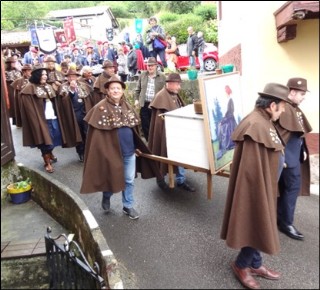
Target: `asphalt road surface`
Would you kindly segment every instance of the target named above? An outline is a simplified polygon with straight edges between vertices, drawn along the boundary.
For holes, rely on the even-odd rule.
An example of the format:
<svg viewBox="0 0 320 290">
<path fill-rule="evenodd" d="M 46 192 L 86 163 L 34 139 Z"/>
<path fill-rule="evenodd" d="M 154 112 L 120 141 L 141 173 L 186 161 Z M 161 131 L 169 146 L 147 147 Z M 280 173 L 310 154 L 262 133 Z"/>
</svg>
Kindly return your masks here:
<svg viewBox="0 0 320 290">
<path fill-rule="evenodd" d="M 206 174 L 187 170 L 187 179 L 198 189 L 193 193 L 184 191 L 177 188 L 169 192 L 164 192 L 158 188 L 154 179 L 144 180 L 138 177 L 135 184 L 136 209 L 140 212 L 140 220 L 131 220 L 122 213 L 121 193 L 114 195 L 111 200 L 111 213 L 105 214 L 101 208 L 101 193 L 83 195 L 79 193 L 82 179 L 82 164 L 78 160 L 75 148 L 65 149 L 58 147 L 53 152 L 58 158 L 58 162 L 54 164 L 55 172 L 48 175 L 69 187 L 81 197 L 88 206 L 98 223 L 120 266 L 124 288 L 159 289 L 244 289 L 231 272 L 230 264 L 236 257 L 237 251 L 226 247 L 225 243 L 219 238 L 228 183 L 228 178 L 213 176 L 213 200 L 208 200 L 206 194 Z M 274 281 L 258 278 L 262 288 L 269 289 L 319 289 L 319 196 L 313 195 L 309 197 L 299 197 L 296 212 L 295 225 L 305 236 L 305 242 L 293 240 L 280 233 L 281 251 L 278 256 L 263 255 L 265 265 L 282 273 L 280 281 Z M 13 126 L 12 130 L 17 161 L 29 167 L 44 170 L 40 151 L 36 148 L 22 147 L 22 130 Z"/>
</svg>

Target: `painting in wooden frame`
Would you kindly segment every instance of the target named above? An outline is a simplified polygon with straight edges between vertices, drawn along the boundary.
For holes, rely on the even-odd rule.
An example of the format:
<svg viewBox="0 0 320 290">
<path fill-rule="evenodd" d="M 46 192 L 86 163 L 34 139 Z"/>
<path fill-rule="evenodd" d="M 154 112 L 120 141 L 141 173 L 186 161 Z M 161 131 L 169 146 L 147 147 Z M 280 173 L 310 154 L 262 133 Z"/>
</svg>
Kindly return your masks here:
<svg viewBox="0 0 320 290">
<path fill-rule="evenodd" d="M 224 74 L 205 77 L 199 79 L 199 86 L 204 118 L 205 133 L 208 146 L 208 153 L 211 173 L 216 174 L 220 171 L 226 169 L 231 164 L 235 145 L 232 140 L 231 136 L 235 128 L 242 118 L 243 114 L 240 83 L 240 76 L 239 72 L 233 72 Z"/>
</svg>

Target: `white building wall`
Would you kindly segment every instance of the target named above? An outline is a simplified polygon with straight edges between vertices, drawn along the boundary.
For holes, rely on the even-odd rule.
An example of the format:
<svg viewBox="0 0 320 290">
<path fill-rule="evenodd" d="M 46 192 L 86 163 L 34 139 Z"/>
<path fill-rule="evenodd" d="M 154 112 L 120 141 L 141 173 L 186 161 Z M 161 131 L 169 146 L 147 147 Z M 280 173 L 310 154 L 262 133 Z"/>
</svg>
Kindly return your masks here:
<svg viewBox="0 0 320 290">
<path fill-rule="evenodd" d="M 313 128 L 313 132 L 319 132 L 319 20 L 305 20 L 298 22 L 296 38 L 284 43 L 277 43 L 277 32 L 275 22 L 274 12 L 282 6 L 287 1 L 221 1 L 222 5 L 222 18 L 219 22 L 219 55 L 223 55 L 236 45 L 241 44 L 242 75 L 241 80 L 242 93 L 244 102 L 243 106 L 246 114 L 252 110 L 257 96 L 257 92 L 262 91 L 266 83 L 271 82 L 277 82 L 285 84 L 289 78 L 299 76 L 307 79 L 310 92 L 301 106 L 311 123 Z"/>
</svg>

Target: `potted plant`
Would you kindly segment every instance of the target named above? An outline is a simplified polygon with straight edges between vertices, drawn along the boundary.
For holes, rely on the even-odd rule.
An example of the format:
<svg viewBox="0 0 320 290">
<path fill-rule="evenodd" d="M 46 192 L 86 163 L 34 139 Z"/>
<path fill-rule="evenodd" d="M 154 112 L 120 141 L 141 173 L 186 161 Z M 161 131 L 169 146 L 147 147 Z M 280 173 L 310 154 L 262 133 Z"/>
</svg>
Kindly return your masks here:
<svg viewBox="0 0 320 290">
<path fill-rule="evenodd" d="M 220 66 L 217 68 L 216 69 L 215 71 L 216 75 L 221 75 L 222 73 L 222 66 Z"/>
<path fill-rule="evenodd" d="M 31 198 L 32 184 L 29 178 L 29 176 L 27 179 L 20 181 L 15 182 L 8 185 L 7 188 L 7 192 L 10 196 L 11 197 L 11 201 L 16 204 L 23 203 L 27 201 Z"/>
<path fill-rule="evenodd" d="M 193 66 L 191 66 L 187 71 L 187 73 L 189 80 L 196 80 L 198 75 L 198 73 L 197 69 Z"/>
</svg>

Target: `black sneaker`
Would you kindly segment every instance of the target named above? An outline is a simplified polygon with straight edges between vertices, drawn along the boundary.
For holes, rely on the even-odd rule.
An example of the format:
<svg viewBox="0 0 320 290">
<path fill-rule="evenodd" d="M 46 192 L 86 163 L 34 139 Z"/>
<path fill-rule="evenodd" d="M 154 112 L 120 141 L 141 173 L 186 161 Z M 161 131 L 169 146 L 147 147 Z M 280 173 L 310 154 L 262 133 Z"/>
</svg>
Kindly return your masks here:
<svg viewBox="0 0 320 290">
<path fill-rule="evenodd" d="M 195 188 L 194 188 L 190 185 L 188 183 L 184 182 L 185 183 L 179 184 L 176 185 L 182 189 L 186 190 L 187 191 L 194 192 L 196 191 Z"/>
<path fill-rule="evenodd" d="M 128 214 L 129 218 L 135 220 L 133 219 L 138 219 L 139 217 L 139 215 L 134 208 L 129 208 L 123 207 L 123 211 L 127 216 Z"/>
<path fill-rule="evenodd" d="M 162 180 L 157 180 L 157 183 L 158 185 L 161 189 L 165 190 L 169 189 L 169 187 L 167 183 L 166 183 L 164 179 L 160 179 Z"/>
<path fill-rule="evenodd" d="M 103 197 L 102 201 L 102 205 L 101 203 L 103 209 L 107 212 L 109 212 L 110 208 L 110 198 L 104 197 Z"/>
</svg>

